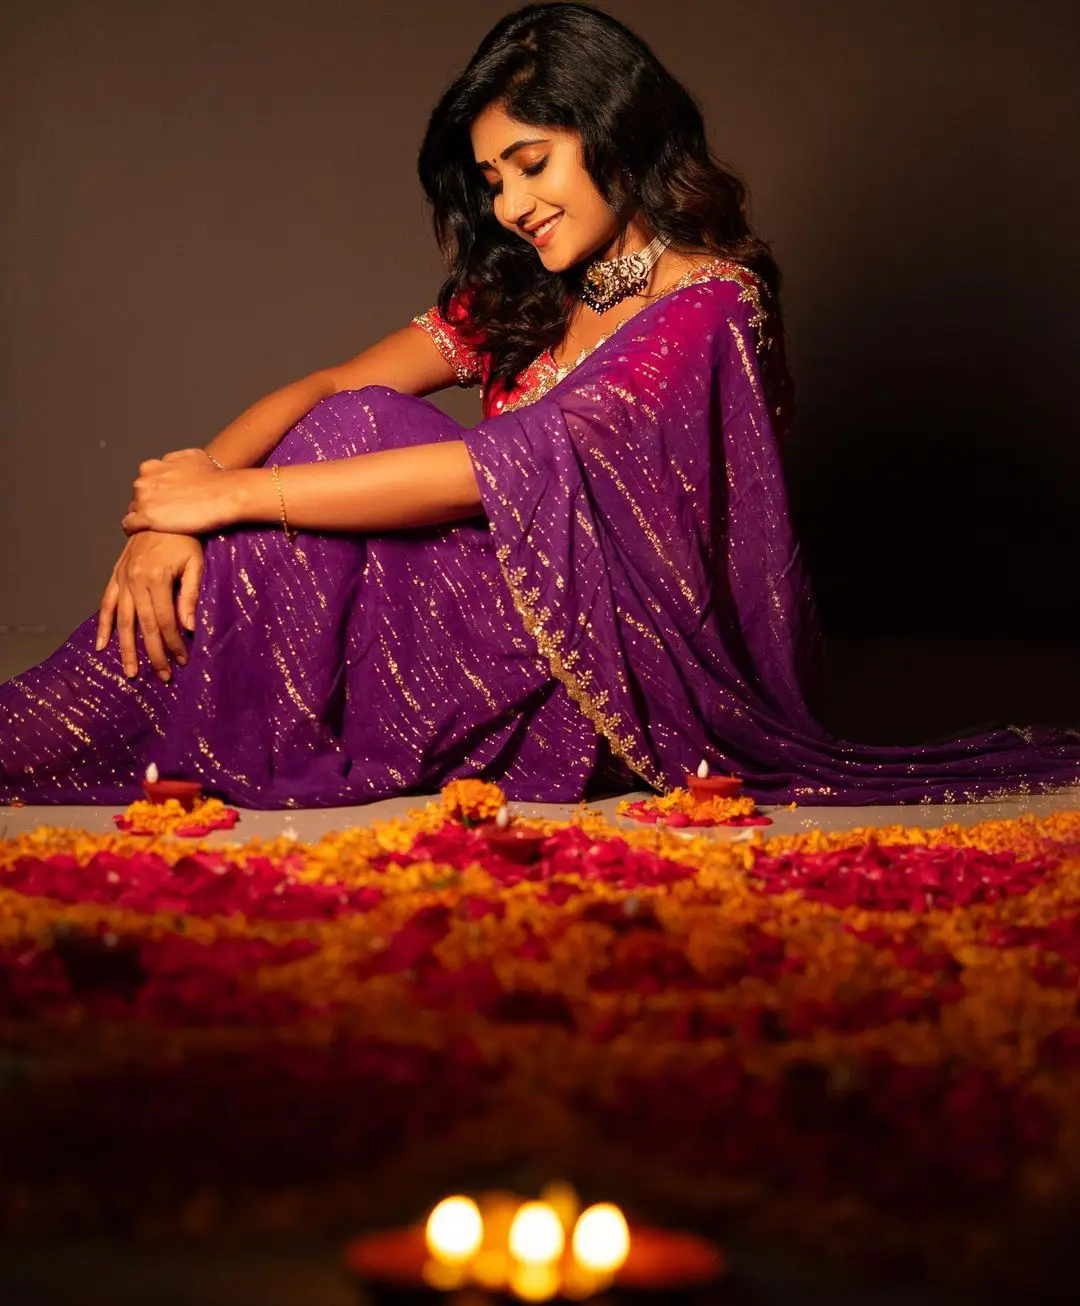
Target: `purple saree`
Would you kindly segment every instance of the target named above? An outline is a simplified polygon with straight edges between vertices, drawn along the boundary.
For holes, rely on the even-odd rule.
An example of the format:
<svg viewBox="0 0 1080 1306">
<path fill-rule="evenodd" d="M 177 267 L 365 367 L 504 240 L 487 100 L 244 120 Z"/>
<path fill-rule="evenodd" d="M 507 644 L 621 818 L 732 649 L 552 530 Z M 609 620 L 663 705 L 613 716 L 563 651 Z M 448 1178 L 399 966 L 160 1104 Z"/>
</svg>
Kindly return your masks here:
<svg viewBox="0 0 1080 1306">
<path fill-rule="evenodd" d="M 149 670 L 125 681 L 115 643 L 96 654 L 91 618 L 47 661 L 0 687 L 0 798 L 39 803 L 130 802 L 150 760 L 164 773 L 199 777 L 210 791 L 249 807 L 342 805 L 435 788 L 458 775 L 496 779 L 516 800 L 573 801 L 602 787 L 673 786 L 701 759 L 744 775 L 749 792 L 763 801 L 853 803 L 954 799 L 1069 784 L 1080 777 L 1080 737 L 1075 732 L 1001 731 L 943 746 L 899 749 L 852 745 L 829 736 L 808 713 L 801 687 L 815 644 L 812 605 L 790 525 L 769 397 L 775 354 L 753 285 L 718 266 L 716 274 L 681 287 L 639 313 L 548 391 L 466 430 L 428 403 L 376 386 L 323 401 L 283 438 L 274 459 L 284 464 L 446 440 L 464 440 L 475 464 L 488 521 L 371 537 L 301 533 L 294 550 L 279 529 L 241 529 L 210 538 L 189 663 L 164 685 Z"/>
</svg>

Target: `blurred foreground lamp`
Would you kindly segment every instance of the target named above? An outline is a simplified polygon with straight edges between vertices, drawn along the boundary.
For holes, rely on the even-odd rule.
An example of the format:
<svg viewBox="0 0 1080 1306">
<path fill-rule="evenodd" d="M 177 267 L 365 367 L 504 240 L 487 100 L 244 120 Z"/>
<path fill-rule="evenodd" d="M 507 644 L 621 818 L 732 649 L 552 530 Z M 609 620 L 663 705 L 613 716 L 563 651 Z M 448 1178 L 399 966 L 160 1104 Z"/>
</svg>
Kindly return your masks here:
<svg viewBox="0 0 1080 1306">
<path fill-rule="evenodd" d="M 425 1228 L 425 1243 L 432 1257 L 443 1264 L 453 1266 L 463 1265 L 470 1261 L 480 1249 L 483 1239 L 483 1223 L 479 1209 L 474 1201 L 464 1196 L 453 1196 L 443 1200 L 432 1211 Z"/>
<path fill-rule="evenodd" d="M 544 1201 L 525 1202 L 518 1210 L 509 1230 L 509 1250 L 512 1257 L 520 1263 L 534 1265 L 550 1265 L 562 1258 L 565 1246 L 565 1235 L 562 1223 L 553 1208 Z"/>
<path fill-rule="evenodd" d="M 698 1288 L 719 1278 L 725 1263 L 716 1246 L 693 1235 L 635 1225 L 632 1232 L 617 1205 L 596 1203 L 580 1213 L 580 1201 L 568 1184 L 550 1184 L 544 1191 L 545 1200 L 523 1202 L 509 1193 L 482 1194 L 479 1205 L 465 1195 L 446 1198 L 433 1209 L 425 1225 L 373 1233 L 353 1241 L 345 1251 L 346 1264 L 372 1288 L 379 1286 L 449 1297 L 464 1290 L 470 1302 L 481 1303 L 509 1299 L 528 1302 L 584 1301 L 601 1293 L 618 1295 L 620 1289 L 661 1293 L 673 1303 L 680 1291 Z"/>
<path fill-rule="evenodd" d="M 597 1274 L 613 1274 L 627 1261 L 630 1245 L 630 1234 L 626 1220 L 618 1207 L 606 1202 L 589 1207 L 579 1218 L 574 1228 L 572 1240 L 572 1252 L 574 1260 L 585 1269 Z"/>
</svg>

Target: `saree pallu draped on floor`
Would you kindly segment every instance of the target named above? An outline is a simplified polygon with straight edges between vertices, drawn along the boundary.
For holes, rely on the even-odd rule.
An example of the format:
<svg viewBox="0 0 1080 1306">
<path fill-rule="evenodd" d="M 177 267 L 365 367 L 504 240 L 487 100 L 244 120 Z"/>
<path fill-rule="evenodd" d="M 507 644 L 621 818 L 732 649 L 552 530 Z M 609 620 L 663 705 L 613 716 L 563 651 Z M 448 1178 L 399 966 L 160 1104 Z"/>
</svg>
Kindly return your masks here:
<svg viewBox="0 0 1080 1306">
<path fill-rule="evenodd" d="M 341 805 L 436 788 L 457 775 L 495 778 L 515 800 L 573 801 L 601 785 L 673 787 L 701 760 L 745 776 L 749 792 L 763 801 L 855 803 L 958 799 L 1072 783 L 1080 774 L 1080 737 L 1074 732 L 1000 731 L 942 746 L 880 749 L 837 741 L 812 720 L 803 693 L 815 643 L 812 601 L 791 529 L 772 417 L 768 323 L 746 278 L 719 276 L 676 291 L 638 313 L 548 393 L 467 430 L 427 402 L 375 386 L 324 400 L 285 436 L 274 457 L 282 465 L 446 440 L 464 440 L 475 465 L 488 521 L 389 535 L 299 534 L 294 549 L 279 529 L 243 528 L 210 539 L 189 662 L 165 685 L 145 668 L 133 682 L 123 678 L 116 642 L 97 654 L 92 617 L 47 661 L 0 687 L 0 797 L 35 803 L 124 803 L 134 798 L 149 761 L 164 774 L 192 776 L 232 802 L 253 807 Z"/>
</svg>

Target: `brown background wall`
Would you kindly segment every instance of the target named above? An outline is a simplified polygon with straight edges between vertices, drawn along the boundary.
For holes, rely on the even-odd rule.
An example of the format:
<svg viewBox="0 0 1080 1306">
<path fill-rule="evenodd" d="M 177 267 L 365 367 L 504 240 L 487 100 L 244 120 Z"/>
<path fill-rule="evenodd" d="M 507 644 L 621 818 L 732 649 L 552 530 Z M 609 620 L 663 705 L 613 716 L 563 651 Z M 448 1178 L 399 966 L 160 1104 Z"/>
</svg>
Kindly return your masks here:
<svg viewBox="0 0 1080 1306">
<path fill-rule="evenodd" d="M 1080 289 L 1076 7 L 1070 3 L 902 3 L 889 0 L 611 0 L 609 9 L 636 27 L 703 102 L 716 149 L 742 168 L 786 273 L 785 307 L 801 412 L 790 463 L 793 497 L 829 628 L 840 634 L 1080 637 L 1080 589 L 1075 580 Z M 0 202 L 2 431 L 0 626 L 66 631 L 94 606 L 121 540 L 116 526 L 137 461 L 173 447 L 202 442 L 254 398 L 290 378 L 356 351 L 430 303 L 440 273 L 414 173 L 415 152 L 432 102 L 506 3 L 404 0 L 8 0 L 0 17 Z M 452 412 L 471 417 L 475 401 L 451 395 Z"/>
</svg>

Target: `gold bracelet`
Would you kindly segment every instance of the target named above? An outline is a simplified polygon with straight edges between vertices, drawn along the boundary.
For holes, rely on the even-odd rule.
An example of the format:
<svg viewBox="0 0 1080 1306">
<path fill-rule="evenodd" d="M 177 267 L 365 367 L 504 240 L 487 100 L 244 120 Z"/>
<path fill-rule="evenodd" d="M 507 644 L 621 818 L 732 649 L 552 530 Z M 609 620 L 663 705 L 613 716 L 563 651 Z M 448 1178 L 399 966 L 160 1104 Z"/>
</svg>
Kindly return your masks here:
<svg viewBox="0 0 1080 1306">
<path fill-rule="evenodd" d="M 227 470 L 223 464 L 215 457 L 206 450 L 204 450 L 210 462 L 218 469 L 223 471 Z"/>
<path fill-rule="evenodd" d="M 287 519 L 284 495 L 280 478 L 280 471 L 278 465 L 274 463 L 270 470 L 280 503 L 282 526 L 287 539 L 290 543 L 294 542 L 296 533 L 290 526 Z"/>
</svg>

